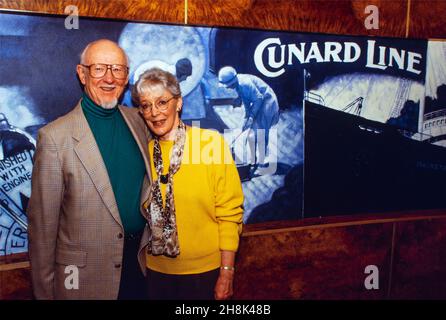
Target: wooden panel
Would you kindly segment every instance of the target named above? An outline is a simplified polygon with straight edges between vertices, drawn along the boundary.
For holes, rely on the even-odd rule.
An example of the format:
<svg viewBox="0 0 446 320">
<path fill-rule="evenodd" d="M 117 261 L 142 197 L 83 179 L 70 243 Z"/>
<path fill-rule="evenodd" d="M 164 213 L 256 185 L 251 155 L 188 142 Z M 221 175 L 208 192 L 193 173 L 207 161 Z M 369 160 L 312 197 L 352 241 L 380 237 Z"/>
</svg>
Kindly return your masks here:
<svg viewBox="0 0 446 320">
<path fill-rule="evenodd" d="M 56 14 L 64 14 L 65 7 L 69 5 L 76 5 L 81 16 L 112 18 L 131 20 L 158 21 L 161 22 L 184 23 L 184 0 L 171 0 L 167 1 L 163 0 L 85 0 L 36 0 L 32 1 L 26 0 L 0 0 L 0 8 L 31 11 Z"/>
<path fill-rule="evenodd" d="M 446 38 L 446 4 L 445 0 L 280 0 L 188 0 L 188 23 L 196 24 L 259 28 L 266 29 L 291 30 L 297 31 L 360 35 L 374 35 L 398 37 L 405 37 L 407 24 L 407 7 L 410 2 L 409 37 L 418 38 Z M 124 1 L 116 0 L 0 0 L 0 8 L 56 14 L 64 14 L 64 10 L 67 5 L 77 5 L 81 16 L 86 16 L 160 22 L 183 23 L 185 19 L 185 0 L 128 0 Z M 367 30 L 364 26 L 364 21 L 367 15 L 363 10 L 369 5 L 376 5 L 379 9 L 379 30 Z"/>
<path fill-rule="evenodd" d="M 443 279 L 446 272 L 446 218 L 431 219 L 370 224 L 335 226 L 331 224 L 292 230 L 276 230 L 272 233 L 257 234 L 253 232 L 243 234 L 237 259 L 237 270 L 234 286 L 236 299 L 388 299 L 446 299 L 446 284 Z M 13 255 L 0 258 L 5 264 L 0 264 L 0 299 L 32 299 L 30 275 L 28 266 L 21 266 L 26 255 Z M 364 285 L 364 268 L 368 265 L 376 265 L 379 269 L 379 290 L 365 290 Z M 396 230 L 391 285 L 389 289 L 389 284 L 393 228 L 394 224 Z"/>
<path fill-rule="evenodd" d="M 410 28 L 409 37 L 416 38 L 439 38 L 446 39 L 446 0 L 411 0 Z"/>
<path fill-rule="evenodd" d="M 446 219 L 436 219 L 434 220 L 415 221 L 401 222 L 397 223 L 393 274 L 392 279 L 391 298 L 396 299 L 446 299 L 446 293 Z"/>
<path fill-rule="evenodd" d="M 405 34 L 406 20 L 407 0 L 332 0 L 328 1 L 322 0 L 292 0 L 288 1 L 272 0 L 238 0 L 234 1 L 218 0 L 188 0 L 188 23 L 195 24 L 247 27 L 286 30 L 343 34 L 393 36 L 403 38 Z M 380 26 L 378 30 L 367 30 L 364 26 L 364 21 L 367 16 L 363 10 L 369 5 L 376 5 L 379 9 L 379 18 Z"/>
<path fill-rule="evenodd" d="M 391 251 L 392 223 L 384 224 L 314 229 L 255 236 L 243 237 L 241 241 L 237 261 L 237 269 L 234 287 L 235 299 L 384 299 L 387 294 L 388 279 Z M 367 265 L 375 265 L 379 268 L 380 276 L 379 290 L 366 290 L 363 283 L 366 276 L 363 271 Z"/>
<path fill-rule="evenodd" d="M 0 270 L 2 270 L 2 267 L 3 265 L 14 264 L 29 261 L 29 257 L 27 252 L 23 253 L 13 254 L 2 256 L 0 256 Z"/>
<path fill-rule="evenodd" d="M 25 268 L 22 268 L 5 271 L 0 271 L 0 300 L 26 300 L 33 299 L 30 271 L 29 267 Z"/>
<path fill-rule="evenodd" d="M 16 254 L 0 256 L 0 300 L 23 299 L 32 299 L 33 297 L 32 292 L 28 253 L 22 253 Z"/>
<path fill-rule="evenodd" d="M 274 221 L 244 225 L 243 230 L 244 235 L 266 234 L 280 232 L 302 229 L 311 229 L 323 227 L 333 227 L 347 226 L 382 223 L 389 223 L 393 222 L 414 220 L 437 219 L 446 218 L 446 209 L 431 209 L 433 210 L 394 212 L 390 213 L 370 214 L 360 214 L 341 216 L 327 216 L 315 218 L 307 218 L 300 220 Z"/>
</svg>

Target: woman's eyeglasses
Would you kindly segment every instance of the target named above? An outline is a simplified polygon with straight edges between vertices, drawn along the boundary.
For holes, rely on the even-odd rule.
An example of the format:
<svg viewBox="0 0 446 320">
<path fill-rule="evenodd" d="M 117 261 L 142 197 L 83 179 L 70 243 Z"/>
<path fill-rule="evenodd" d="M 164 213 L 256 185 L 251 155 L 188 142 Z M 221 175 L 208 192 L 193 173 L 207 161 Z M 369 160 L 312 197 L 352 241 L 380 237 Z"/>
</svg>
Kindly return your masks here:
<svg viewBox="0 0 446 320">
<path fill-rule="evenodd" d="M 163 112 L 167 110 L 169 106 L 169 102 L 173 99 L 177 97 L 173 96 L 168 99 L 164 98 L 162 98 L 155 102 L 155 104 L 149 103 L 145 103 L 140 106 L 142 112 L 147 113 L 152 111 L 153 106 L 155 106 L 155 107 L 158 111 Z"/>
</svg>

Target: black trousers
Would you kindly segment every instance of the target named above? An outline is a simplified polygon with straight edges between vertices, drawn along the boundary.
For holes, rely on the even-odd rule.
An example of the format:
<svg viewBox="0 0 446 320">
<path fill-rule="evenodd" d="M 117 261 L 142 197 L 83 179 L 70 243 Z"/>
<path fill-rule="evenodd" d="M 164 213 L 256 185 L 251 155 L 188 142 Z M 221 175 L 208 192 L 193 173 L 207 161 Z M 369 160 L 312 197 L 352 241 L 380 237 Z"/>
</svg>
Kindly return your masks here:
<svg viewBox="0 0 446 320">
<path fill-rule="evenodd" d="M 211 271 L 198 274 L 184 275 L 174 275 L 161 273 L 148 269 L 147 272 L 147 278 L 148 298 L 151 300 L 214 300 L 214 288 L 219 275 L 219 269 L 211 270 Z"/>
<path fill-rule="evenodd" d="M 147 291 L 145 278 L 141 271 L 137 258 L 137 254 L 142 233 L 135 236 L 125 236 L 122 268 L 120 286 L 118 300 L 142 300 L 147 299 Z"/>
</svg>

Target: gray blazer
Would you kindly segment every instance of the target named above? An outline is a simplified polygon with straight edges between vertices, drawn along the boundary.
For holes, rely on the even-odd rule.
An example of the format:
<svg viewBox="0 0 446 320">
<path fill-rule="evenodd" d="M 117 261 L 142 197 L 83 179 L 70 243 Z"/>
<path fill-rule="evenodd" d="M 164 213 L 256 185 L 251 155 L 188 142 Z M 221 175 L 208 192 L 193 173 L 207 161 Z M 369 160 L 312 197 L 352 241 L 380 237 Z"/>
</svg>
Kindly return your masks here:
<svg viewBox="0 0 446 320">
<path fill-rule="evenodd" d="M 92 132 L 79 103 L 72 111 L 45 126 L 39 130 L 32 177 L 32 192 L 27 212 L 29 221 L 29 249 L 33 289 L 36 299 L 116 299 L 118 295 L 123 254 L 123 227 L 108 174 Z M 147 199 L 151 180 L 147 146 L 149 138 L 149 133 L 143 119 L 137 114 L 137 110 L 120 106 L 119 109 L 138 145 L 143 156 L 147 172 L 144 181 L 141 194 L 141 204 Z M 68 270 L 66 274 L 66 266 L 76 266 L 79 272 L 79 289 L 66 289 L 65 282 L 68 276 L 74 274 Z M 146 261 L 141 261 L 143 268 Z"/>
</svg>

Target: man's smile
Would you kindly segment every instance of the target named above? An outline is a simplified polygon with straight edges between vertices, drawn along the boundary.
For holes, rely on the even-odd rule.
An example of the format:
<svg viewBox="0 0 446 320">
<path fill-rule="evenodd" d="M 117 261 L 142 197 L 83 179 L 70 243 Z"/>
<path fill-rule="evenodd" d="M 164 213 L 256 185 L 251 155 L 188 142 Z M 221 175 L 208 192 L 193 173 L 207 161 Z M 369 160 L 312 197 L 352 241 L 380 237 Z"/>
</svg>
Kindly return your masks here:
<svg viewBox="0 0 446 320">
<path fill-rule="evenodd" d="M 114 86 L 102 86 L 100 87 L 103 91 L 110 92 L 111 92 L 117 88 Z"/>
</svg>

